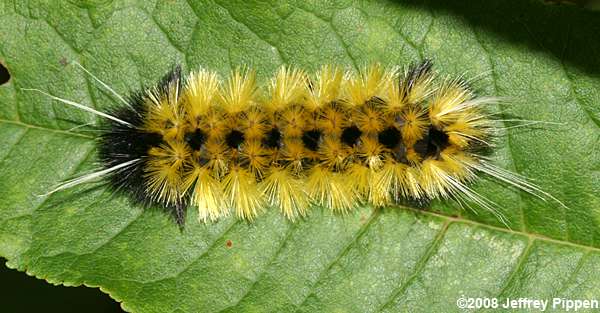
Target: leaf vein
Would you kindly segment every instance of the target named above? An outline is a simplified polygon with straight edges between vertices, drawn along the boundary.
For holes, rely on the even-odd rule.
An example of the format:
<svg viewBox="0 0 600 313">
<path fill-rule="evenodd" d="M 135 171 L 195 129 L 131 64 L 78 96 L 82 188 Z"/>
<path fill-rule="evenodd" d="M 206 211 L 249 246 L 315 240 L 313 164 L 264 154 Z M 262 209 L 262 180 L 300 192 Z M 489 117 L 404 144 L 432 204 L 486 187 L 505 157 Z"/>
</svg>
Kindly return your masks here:
<svg viewBox="0 0 600 313">
<path fill-rule="evenodd" d="M 0 164 L 4 162 L 9 156 L 13 149 L 15 149 L 20 142 L 22 141 L 29 130 L 27 127 L 19 136 L 19 137 L 10 147 L 6 147 L 9 149 L 6 151 L 6 155 L 0 160 Z"/>
<path fill-rule="evenodd" d="M 355 234 L 341 251 L 335 257 L 332 261 L 327 267 L 322 270 L 317 279 L 310 287 L 306 295 L 302 301 L 296 307 L 296 313 L 302 307 L 314 292 L 319 283 L 324 279 L 333 266 L 339 262 L 350 250 L 358 241 L 362 236 L 369 228 L 372 224 L 380 215 L 380 210 L 373 210 L 367 221 L 357 230 Z"/>
<path fill-rule="evenodd" d="M 263 277 L 268 271 L 268 267 L 275 261 L 282 251 L 294 230 L 297 228 L 297 223 L 292 223 L 292 226 L 288 229 L 284 238 L 277 250 L 268 262 L 263 267 L 259 275 L 252 283 L 246 291 L 235 304 L 229 306 L 219 311 L 222 312 L 230 308 L 233 308 L 239 305 L 250 293 L 254 289 L 256 285 Z"/>
<path fill-rule="evenodd" d="M 359 71 L 360 67 L 356 59 L 351 53 L 348 45 L 343 39 L 341 35 L 338 30 L 334 27 L 332 22 L 331 20 L 327 20 L 321 17 L 314 12 L 308 10 L 301 7 L 297 7 L 298 9 L 310 14 L 319 20 L 323 21 L 327 26 L 328 24 L 333 34 L 341 45 L 348 57 L 351 61 L 352 62 L 355 69 Z"/>
<path fill-rule="evenodd" d="M 229 15 L 232 20 L 242 26 L 253 34 L 259 39 L 275 49 L 277 52 L 278 56 L 283 63 L 287 63 L 287 61 L 284 57 L 281 51 L 277 46 L 270 42 L 253 29 L 247 24 L 243 22 L 236 18 L 230 10 L 222 4 L 216 1 L 215 0 L 214 4 L 223 9 Z"/>
<path fill-rule="evenodd" d="M 484 52 L 487 57 L 488 64 L 490 69 L 491 77 L 496 96 L 499 92 L 498 84 L 497 82 L 498 78 L 491 54 L 487 48 L 483 43 L 477 31 L 476 31 L 471 24 L 471 30 L 474 35 L 475 40 Z M 516 193 L 518 197 L 519 201 L 519 212 L 521 231 L 526 232 L 527 230 L 526 216 L 523 208 L 524 206 L 524 201 L 522 193 L 519 189 Z M 516 160 L 515 155 L 511 146 L 511 136 L 509 132 L 507 132 L 506 139 L 507 150 L 509 150 L 511 167 L 513 167 L 517 173 L 519 171 Z M 501 111 L 502 119 L 507 119 L 505 116 L 505 109 L 502 104 L 497 104 Z M 506 121 L 501 123 L 506 126 Z"/>
<path fill-rule="evenodd" d="M 438 251 L 438 248 L 441 243 L 444 236 L 451 222 L 448 220 L 446 220 L 432 242 L 430 243 L 429 247 L 417 262 L 415 265 L 413 272 L 407 279 L 407 280 L 395 289 L 389 296 L 387 301 L 386 301 L 375 310 L 372 312 L 380 312 L 388 306 L 391 305 L 394 300 L 411 285 L 414 280 L 420 275 L 432 256 Z"/>
<path fill-rule="evenodd" d="M 192 262 L 191 262 L 176 273 L 172 275 L 166 276 L 158 279 L 147 281 L 148 284 L 153 284 L 170 279 L 174 279 L 178 278 L 181 274 L 185 272 L 189 269 L 197 262 L 203 257 L 208 254 L 208 252 L 214 248 L 219 241 L 225 237 L 233 228 L 236 225 L 241 221 L 237 219 L 230 225 L 217 237 L 214 240 L 206 249 L 206 250 L 194 258 Z"/>
</svg>

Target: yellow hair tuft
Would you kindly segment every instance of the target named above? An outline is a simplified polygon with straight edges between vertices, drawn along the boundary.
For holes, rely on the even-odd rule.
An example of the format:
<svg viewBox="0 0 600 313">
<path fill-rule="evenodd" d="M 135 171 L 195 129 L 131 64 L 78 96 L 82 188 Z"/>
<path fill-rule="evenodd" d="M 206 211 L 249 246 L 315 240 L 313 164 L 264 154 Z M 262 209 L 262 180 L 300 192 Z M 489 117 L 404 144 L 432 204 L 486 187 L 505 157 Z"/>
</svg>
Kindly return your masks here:
<svg viewBox="0 0 600 313">
<path fill-rule="evenodd" d="M 220 99 L 223 107 L 228 113 L 238 113 L 246 110 L 257 103 L 257 99 L 256 99 L 258 90 L 256 84 L 254 71 L 245 69 L 238 69 L 233 71 L 222 90 Z"/>
<path fill-rule="evenodd" d="M 271 96 L 270 100 L 265 104 L 272 110 L 277 110 L 285 108 L 291 104 L 295 104 L 302 103 L 307 95 L 307 91 L 305 87 L 308 79 L 306 74 L 303 70 L 282 66 L 271 81 L 269 91 Z"/>
</svg>

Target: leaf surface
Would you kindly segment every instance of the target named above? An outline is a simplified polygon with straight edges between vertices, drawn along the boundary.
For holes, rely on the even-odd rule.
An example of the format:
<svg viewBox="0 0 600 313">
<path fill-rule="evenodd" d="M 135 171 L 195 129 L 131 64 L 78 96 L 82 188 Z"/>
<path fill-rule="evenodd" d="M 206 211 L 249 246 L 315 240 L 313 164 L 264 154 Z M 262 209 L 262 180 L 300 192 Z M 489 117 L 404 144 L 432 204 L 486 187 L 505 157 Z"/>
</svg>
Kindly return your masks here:
<svg viewBox="0 0 600 313">
<path fill-rule="evenodd" d="M 11 81 L 0 88 L 0 255 L 8 260 L 7 265 L 57 284 L 99 286 L 131 312 L 430 312 L 455 311 L 458 296 L 600 299 L 600 226 L 600 40 L 600 17 L 598 13 L 517 0 L 464 1 L 461 5 L 442 0 L 422 1 L 185 1 L 181 0 L 133 1 L 74 0 L 67 2 L 1 0 L 0 5 L 0 60 L 11 73 Z M 477 78 L 471 82 L 478 94 L 505 97 L 508 103 L 489 109 L 506 119 L 516 118 L 560 123 L 553 125 L 509 129 L 491 156 L 496 164 L 526 176 L 566 204 L 567 208 L 517 191 L 492 179 L 482 178 L 473 188 L 496 203 L 509 222 L 504 226 L 490 212 L 460 210 L 450 203 L 437 202 L 427 209 L 396 207 L 377 210 L 363 206 L 343 217 L 315 207 L 307 219 L 291 224 L 272 207 L 252 224 L 228 218 L 214 224 L 198 224 L 191 209 L 183 232 L 165 213 L 133 206 L 122 196 L 112 194 L 98 183 L 47 196 L 43 195 L 60 181 L 95 168 L 94 133 L 75 126 L 98 122 L 95 117 L 20 88 L 35 88 L 103 110 L 117 105 L 116 98 L 68 62 L 75 59 L 122 95 L 158 80 L 175 62 L 189 70 L 205 67 L 224 74 L 243 64 L 256 68 L 263 82 L 282 64 L 293 64 L 311 71 L 328 62 L 356 68 L 372 62 L 404 66 L 424 58 L 432 58 L 439 73 Z"/>
</svg>

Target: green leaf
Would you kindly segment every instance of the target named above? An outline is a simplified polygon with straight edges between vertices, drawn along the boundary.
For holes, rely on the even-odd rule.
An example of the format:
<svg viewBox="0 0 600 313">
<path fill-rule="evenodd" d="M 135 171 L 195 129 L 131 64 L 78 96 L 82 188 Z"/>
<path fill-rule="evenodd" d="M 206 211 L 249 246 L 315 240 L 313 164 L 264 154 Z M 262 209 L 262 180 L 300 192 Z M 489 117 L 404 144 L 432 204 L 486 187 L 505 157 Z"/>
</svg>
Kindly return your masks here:
<svg viewBox="0 0 600 313">
<path fill-rule="evenodd" d="M 0 60 L 12 74 L 10 82 L 0 87 L 0 255 L 8 259 L 8 266 L 57 284 L 99 286 L 131 312 L 335 312 L 459 311 L 454 302 L 460 296 L 600 299 L 600 182 L 600 24 L 600 15 L 573 7 L 546 6 L 541 3 L 520 0 L 442 1 L 271 1 L 267 2 L 168 0 L 149 1 L 119 0 L 26 1 L 0 0 Z M 206 225 L 195 222 L 196 214 L 191 209 L 183 232 L 165 213 L 133 206 L 123 197 L 109 193 L 102 184 L 91 184 L 48 196 L 43 195 L 56 183 L 95 167 L 94 133 L 75 126 L 97 122 L 96 117 L 19 88 L 35 88 L 104 110 L 118 104 L 110 94 L 68 61 L 77 60 L 122 95 L 155 81 L 174 63 L 182 63 L 187 70 L 208 67 L 224 75 L 238 65 L 254 66 L 263 82 L 284 62 L 312 70 L 327 62 L 357 67 L 373 62 L 403 66 L 427 57 L 432 58 L 439 73 L 479 78 L 471 82 L 478 94 L 505 97 L 508 103 L 490 109 L 504 117 L 556 122 L 561 124 L 510 129 L 491 157 L 498 165 L 524 175 L 566 204 L 567 209 L 552 201 L 546 202 L 485 177 L 474 188 L 496 203 L 508 220 L 509 229 L 486 211 L 463 211 L 446 202 L 435 202 L 430 209 L 395 207 L 378 210 L 361 206 L 345 217 L 315 207 L 307 219 L 292 224 L 272 208 L 252 224 L 229 219 Z"/>
</svg>

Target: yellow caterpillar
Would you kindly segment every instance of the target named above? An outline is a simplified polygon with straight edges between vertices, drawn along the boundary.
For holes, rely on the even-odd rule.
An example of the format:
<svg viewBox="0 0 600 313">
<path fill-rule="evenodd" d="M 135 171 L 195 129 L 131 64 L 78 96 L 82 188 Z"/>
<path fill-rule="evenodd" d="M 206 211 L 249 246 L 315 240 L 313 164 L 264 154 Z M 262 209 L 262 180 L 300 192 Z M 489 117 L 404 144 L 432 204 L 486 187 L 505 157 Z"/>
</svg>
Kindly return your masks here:
<svg viewBox="0 0 600 313">
<path fill-rule="evenodd" d="M 494 166 L 477 152 L 497 130 L 482 106 L 498 101 L 492 97 L 476 97 L 461 79 L 439 78 L 431 69 L 431 62 L 427 60 L 404 71 L 372 65 L 357 73 L 344 71 L 337 66 L 324 66 L 317 73 L 309 74 L 298 68 L 282 67 L 264 88 L 259 87 L 251 70 L 236 70 L 225 80 L 221 80 L 215 72 L 200 70 L 183 77 L 178 67 L 165 76 L 156 86 L 132 95 L 126 100 L 114 93 L 124 103 L 123 107 L 109 114 L 100 112 L 76 103 L 51 96 L 55 99 L 105 117 L 110 123 L 100 136 L 98 153 L 105 169 L 66 182 L 52 192 L 105 176 L 115 189 L 127 192 L 140 202 L 160 205 L 172 209 L 178 223 L 182 224 L 186 206 L 197 208 L 201 221 L 215 220 L 234 212 L 238 218 L 252 220 L 268 205 L 278 208 L 290 220 L 306 214 L 313 203 L 338 212 L 346 212 L 359 201 L 378 206 L 394 204 L 403 199 L 427 200 L 437 198 L 451 198 L 462 204 L 474 203 L 495 213 L 494 205 L 467 186 L 480 173 L 485 173 L 539 197 L 550 196 L 518 175 Z"/>
</svg>

